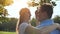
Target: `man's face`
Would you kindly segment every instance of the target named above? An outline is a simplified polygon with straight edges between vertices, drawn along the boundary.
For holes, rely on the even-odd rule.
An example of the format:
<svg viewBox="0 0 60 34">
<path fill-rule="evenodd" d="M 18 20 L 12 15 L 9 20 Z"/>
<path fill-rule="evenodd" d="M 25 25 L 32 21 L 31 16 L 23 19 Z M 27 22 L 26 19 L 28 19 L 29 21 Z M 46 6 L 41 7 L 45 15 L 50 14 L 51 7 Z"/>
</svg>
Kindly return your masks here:
<svg viewBox="0 0 60 34">
<path fill-rule="evenodd" d="M 39 14 L 38 10 L 36 10 L 35 15 L 37 20 L 39 20 Z"/>
<path fill-rule="evenodd" d="M 45 14 L 46 16 L 45 12 L 42 12 L 41 8 L 38 8 L 35 13 L 36 17 L 36 19 L 39 21 L 43 21 L 41 20 L 45 19 Z"/>
</svg>

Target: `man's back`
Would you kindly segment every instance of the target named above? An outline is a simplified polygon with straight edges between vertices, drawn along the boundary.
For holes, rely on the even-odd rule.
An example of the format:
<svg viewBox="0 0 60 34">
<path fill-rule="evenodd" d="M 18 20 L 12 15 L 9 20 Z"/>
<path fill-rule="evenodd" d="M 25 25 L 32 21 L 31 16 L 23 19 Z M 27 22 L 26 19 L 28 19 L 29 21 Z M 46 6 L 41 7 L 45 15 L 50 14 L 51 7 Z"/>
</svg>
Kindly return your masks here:
<svg viewBox="0 0 60 34">
<path fill-rule="evenodd" d="M 41 24 L 36 27 L 38 28 L 42 28 L 46 26 L 49 26 L 54 24 L 54 21 L 49 19 L 47 20 L 45 20 L 40 23 Z M 49 34 L 60 34 L 60 31 L 56 29 L 54 30 Z"/>
</svg>

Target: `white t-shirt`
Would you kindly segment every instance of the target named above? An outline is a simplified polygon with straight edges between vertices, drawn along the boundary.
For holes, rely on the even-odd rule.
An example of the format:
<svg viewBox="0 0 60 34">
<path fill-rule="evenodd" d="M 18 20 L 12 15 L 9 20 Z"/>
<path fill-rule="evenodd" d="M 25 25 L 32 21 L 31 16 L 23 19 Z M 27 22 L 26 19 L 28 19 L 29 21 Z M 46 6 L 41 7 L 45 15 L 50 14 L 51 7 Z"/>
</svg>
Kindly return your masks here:
<svg viewBox="0 0 60 34">
<path fill-rule="evenodd" d="M 23 22 L 19 27 L 19 34 L 26 34 L 25 31 L 27 27 L 29 24 L 25 22 Z"/>
</svg>

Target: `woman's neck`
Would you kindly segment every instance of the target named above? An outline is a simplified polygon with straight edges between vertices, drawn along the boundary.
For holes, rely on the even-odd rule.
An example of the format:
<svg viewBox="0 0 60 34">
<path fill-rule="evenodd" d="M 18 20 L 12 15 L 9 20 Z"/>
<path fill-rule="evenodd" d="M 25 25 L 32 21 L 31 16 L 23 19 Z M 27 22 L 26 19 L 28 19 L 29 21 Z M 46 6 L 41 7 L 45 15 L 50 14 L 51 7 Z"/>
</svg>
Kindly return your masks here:
<svg viewBox="0 0 60 34">
<path fill-rule="evenodd" d="M 26 23 L 30 22 L 28 20 L 24 20 L 23 22 L 28 22 Z"/>
</svg>

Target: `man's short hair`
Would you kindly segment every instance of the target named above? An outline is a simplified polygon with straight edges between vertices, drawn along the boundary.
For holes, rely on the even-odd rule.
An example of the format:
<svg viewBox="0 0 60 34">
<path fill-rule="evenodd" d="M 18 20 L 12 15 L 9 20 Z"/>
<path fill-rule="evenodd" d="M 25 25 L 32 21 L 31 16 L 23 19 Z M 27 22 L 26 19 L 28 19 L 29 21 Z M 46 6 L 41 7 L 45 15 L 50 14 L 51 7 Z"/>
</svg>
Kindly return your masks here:
<svg viewBox="0 0 60 34">
<path fill-rule="evenodd" d="M 52 4 L 46 3 L 45 3 L 40 6 L 42 7 L 40 7 L 43 12 L 45 12 L 43 11 L 47 12 L 48 17 L 51 18 L 53 13 L 53 8 Z"/>
</svg>

